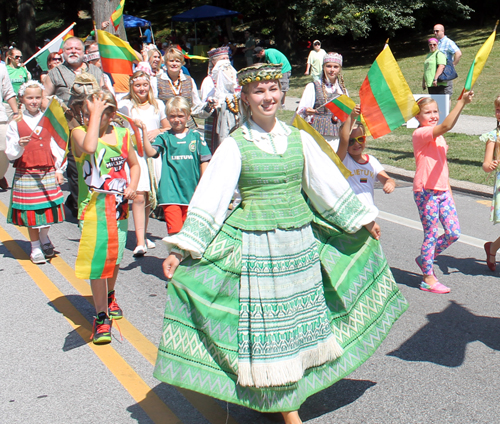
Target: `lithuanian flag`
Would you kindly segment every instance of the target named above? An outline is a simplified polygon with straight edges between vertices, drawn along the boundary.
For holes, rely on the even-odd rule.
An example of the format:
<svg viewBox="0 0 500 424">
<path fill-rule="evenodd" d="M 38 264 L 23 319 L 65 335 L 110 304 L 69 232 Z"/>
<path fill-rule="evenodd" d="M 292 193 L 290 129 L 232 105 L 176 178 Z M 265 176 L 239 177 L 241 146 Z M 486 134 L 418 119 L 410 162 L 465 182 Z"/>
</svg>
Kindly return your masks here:
<svg viewBox="0 0 500 424">
<path fill-rule="evenodd" d="M 121 0 L 119 4 L 115 10 L 112 14 L 110 18 L 110 20 L 116 32 L 120 23 L 123 15 L 124 7 L 125 0 Z"/>
<path fill-rule="evenodd" d="M 68 125 L 62 108 L 57 100 L 54 97 L 45 111 L 38 125 L 48 130 L 60 148 L 66 151 L 66 149 L 70 134 Z"/>
<path fill-rule="evenodd" d="M 474 60 L 471 66 L 465 82 L 465 87 L 460 97 L 460 99 L 465 91 L 470 91 L 473 87 L 477 79 L 481 73 L 483 69 L 491 51 L 496 37 L 496 31 L 499 21 L 497 21 L 493 32 L 486 41 L 481 47 L 476 55 Z"/>
<path fill-rule="evenodd" d="M 413 117 L 420 111 L 415 101 L 412 93 L 389 47 L 389 45 L 380 53 L 371 67 L 360 89 L 360 93 L 361 112 L 374 139 L 389 133 Z"/>
<path fill-rule="evenodd" d="M 347 96 L 343 94 L 329 102 L 324 106 L 329 110 L 341 121 L 344 122 L 348 117 L 354 108 L 355 107 L 355 103 L 352 99 Z"/>
<path fill-rule="evenodd" d="M 118 226 L 116 216 L 116 202 L 115 195 L 93 192 L 90 200 L 84 212 L 84 223 L 75 268 L 75 273 L 78 278 L 87 279 L 91 279 L 112 278 L 119 253 Z"/>
<path fill-rule="evenodd" d="M 101 58 L 102 69 L 105 73 L 133 75 L 133 61 L 140 61 L 135 52 L 128 43 L 113 35 L 103 30 L 96 30 L 99 50 Z"/>
</svg>

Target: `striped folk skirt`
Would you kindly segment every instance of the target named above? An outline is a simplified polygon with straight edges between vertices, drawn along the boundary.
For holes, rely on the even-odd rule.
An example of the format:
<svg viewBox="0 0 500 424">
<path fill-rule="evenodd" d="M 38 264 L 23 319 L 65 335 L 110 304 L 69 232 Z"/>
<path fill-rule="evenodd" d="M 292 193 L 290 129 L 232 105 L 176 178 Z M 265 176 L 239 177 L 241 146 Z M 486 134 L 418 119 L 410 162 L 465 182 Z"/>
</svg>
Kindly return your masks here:
<svg viewBox="0 0 500 424">
<path fill-rule="evenodd" d="M 225 223 L 200 260 L 189 258 L 182 262 L 169 284 L 163 327 L 154 374 L 161 381 L 263 412 L 296 411 L 308 397 L 330 386 L 351 373 L 372 355 L 387 335 L 392 325 L 407 308 L 407 303 L 397 287 L 379 243 L 364 228 L 355 234 L 347 234 L 319 218 L 315 217 L 315 221 L 301 230 L 285 231 L 276 239 L 270 234 L 245 233 Z M 277 288 L 274 303 L 272 292 Z"/>
<path fill-rule="evenodd" d="M 64 196 L 55 176 L 55 172 L 53 167 L 31 169 L 17 168 L 14 177 L 12 185 L 11 198 L 7 220 L 8 222 L 18 226 L 33 227 L 45 226 L 64 221 L 65 216 L 64 209 Z"/>
</svg>

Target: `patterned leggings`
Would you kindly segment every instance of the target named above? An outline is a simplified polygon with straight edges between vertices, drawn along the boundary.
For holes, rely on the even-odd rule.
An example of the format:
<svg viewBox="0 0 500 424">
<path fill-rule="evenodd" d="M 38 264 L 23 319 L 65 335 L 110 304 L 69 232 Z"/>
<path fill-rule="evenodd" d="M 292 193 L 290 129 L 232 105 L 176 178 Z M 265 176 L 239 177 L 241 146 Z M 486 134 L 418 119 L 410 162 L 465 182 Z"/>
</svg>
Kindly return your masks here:
<svg viewBox="0 0 500 424">
<path fill-rule="evenodd" d="M 424 275 L 433 275 L 433 262 L 436 257 L 459 238 L 461 233 L 457 213 L 453 199 L 449 191 L 444 191 L 426 190 L 424 189 L 420 192 L 414 192 L 414 198 L 418 209 L 424 232 L 424 240 L 421 249 L 421 260 Z M 443 235 L 437 237 L 439 220 L 445 231 Z"/>
</svg>

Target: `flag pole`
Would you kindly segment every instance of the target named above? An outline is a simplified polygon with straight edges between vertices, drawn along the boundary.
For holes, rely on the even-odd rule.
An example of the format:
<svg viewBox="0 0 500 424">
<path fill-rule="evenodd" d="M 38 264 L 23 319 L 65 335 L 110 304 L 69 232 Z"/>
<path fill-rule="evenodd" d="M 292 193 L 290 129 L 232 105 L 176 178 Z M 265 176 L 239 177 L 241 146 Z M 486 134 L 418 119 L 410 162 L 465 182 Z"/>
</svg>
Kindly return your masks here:
<svg viewBox="0 0 500 424">
<path fill-rule="evenodd" d="M 62 32 L 51 41 L 36 53 L 29 58 L 25 63 L 24 61 L 24 66 L 33 59 L 37 57 L 53 45 L 61 35 L 62 34 L 66 35 L 65 34 L 71 30 L 76 24 L 76 22 L 73 22 L 67 29 Z"/>
</svg>

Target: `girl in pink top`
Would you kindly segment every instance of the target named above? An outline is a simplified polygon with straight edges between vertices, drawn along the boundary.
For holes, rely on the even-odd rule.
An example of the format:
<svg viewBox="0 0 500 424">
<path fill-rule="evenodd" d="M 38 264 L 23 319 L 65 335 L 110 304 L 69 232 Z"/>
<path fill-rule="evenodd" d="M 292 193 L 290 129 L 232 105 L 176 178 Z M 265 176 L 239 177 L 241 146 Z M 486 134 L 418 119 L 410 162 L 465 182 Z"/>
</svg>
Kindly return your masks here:
<svg viewBox="0 0 500 424">
<path fill-rule="evenodd" d="M 421 253 L 415 260 L 424 275 L 419 289 L 435 293 L 448 293 L 450 289 L 438 281 L 434 275 L 433 262 L 437 256 L 460 237 L 460 227 L 457 214 L 448 179 L 448 167 L 446 155 L 448 148 L 443 135 L 454 127 L 464 106 L 472 101 L 473 91 L 464 94 L 442 124 L 438 125 L 439 117 L 439 111 L 436 101 L 429 97 L 422 98 L 417 102 L 420 108 L 420 112 L 416 117 L 420 125 L 414 132 L 412 139 L 416 164 L 416 171 L 413 186 L 414 196 L 424 231 L 424 239 L 421 249 Z M 437 237 L 439 221 L 445 230 L 443 235 Z"/>
</svg>

